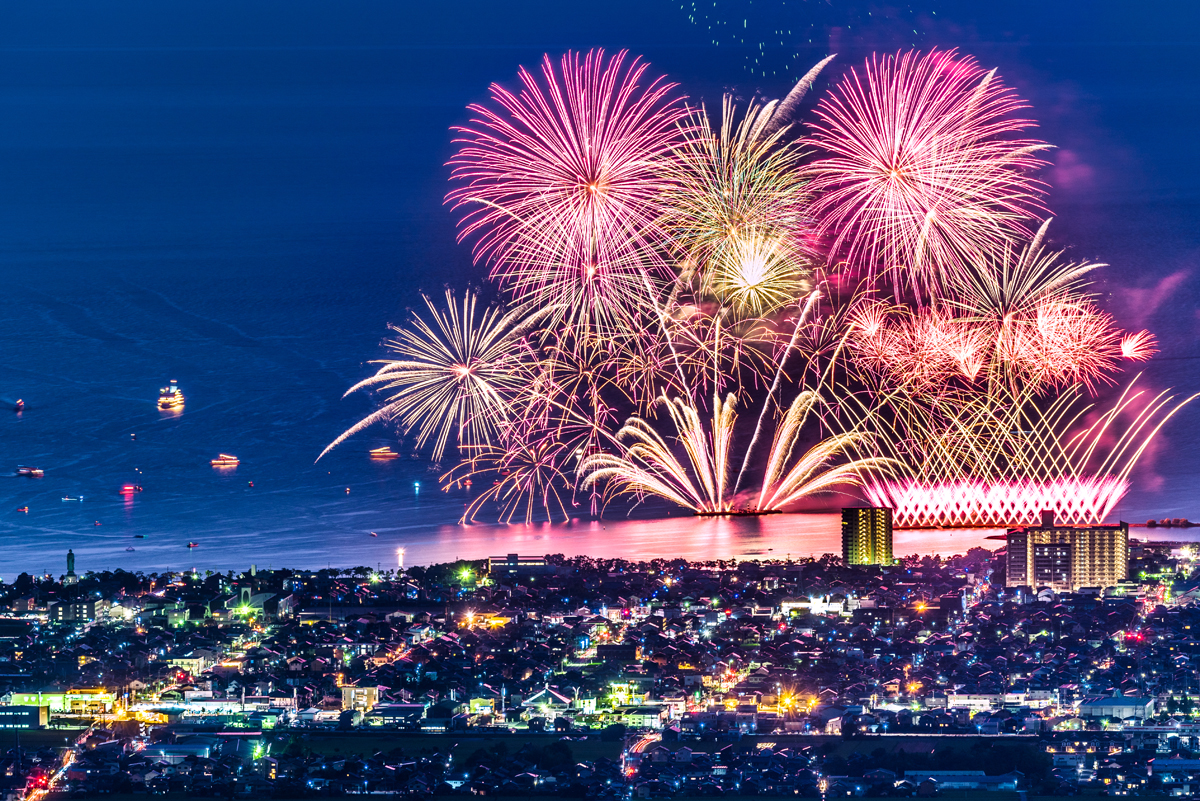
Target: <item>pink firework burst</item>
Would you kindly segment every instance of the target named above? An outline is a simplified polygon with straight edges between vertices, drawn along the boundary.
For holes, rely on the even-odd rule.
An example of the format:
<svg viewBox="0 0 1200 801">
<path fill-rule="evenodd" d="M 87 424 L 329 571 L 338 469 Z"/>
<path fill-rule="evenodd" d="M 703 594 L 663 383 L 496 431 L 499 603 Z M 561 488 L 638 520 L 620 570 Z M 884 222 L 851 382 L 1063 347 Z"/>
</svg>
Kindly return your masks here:
<svg viewBox="0 0 1200 801">
<path fill-rule="evenodd" d="M 1146 361 L 1153 357 L 1158 351 L 1154 336 L 1147 331 L 1142 331 L 1127 335 L 1122 339 L 1120 346 L 1122 358 L 1137 361 Z"/>
<path fill-rule="evenodd" d="M 817 198 L 813 209 L 818 232 L 828 244 L 831 257 L 872 273 L 896 270 L 895 283 L 926 290 L 936 285 L 939 277 L 1030 233 L 1027 225 L 1041 209 L 1042 185 L 1031 173 L 1046 163 L 1036 155 L 1046 144 L 1014 136 L 1034 124 L 1013 115 L 1026 105 L 1001 81 L 970 58 L 937 51 L 924 55 L 914 52 L 869 59 L 861 75 L 853 69 L 820 103 L 809 142 L 824 154 L 809 168 Z"/>
<path fill-rule="evenodd" d="M 1119 355 L 1121 332 L 1112 317 L 1099 309 L 1089 299 L 1070 300 L 1047 298 L 1036 303 L 1032 319 L 1002 321 L 997 339 L 997 354 L 1020 379 L 1039 386 L 1066 386 L 1077 383 L 1093 388 L 1099 382 L 1109 383 Z"/>
<path fill-rule="evenodd" d="M 647 64 L 622 52 L 607 59 L 601 49 L 584 54 L 567 52 L 557 70 L 548 55 L 543 59 L 540 77 L 522 68 L 519 73 L 522 88 L 515 94 L 495 84 L 490 88 L 495 107 L 471 105 L 472 123 L 459 129 L 459 150 L 451 160 L 453 179 L 461 183 L 446 199 L 466 212 L 460 222 L 460 238 L 475 237 L 474 257 L 490 262 L 496 275 L 517 299 L 562 306 L 567 314 L 613 319 L 631 308 L 646 292 L 645 263 L 655 263 L 653 243 L 661 239 L 656 222 L 661 212 L 660 197 L 667 185 L 662 164 L 678 141 L 679 123 L 686 111 L 670 82 L 646 79 Z"/>
<path fill-rule="evenodd" d="M 858 364 L 890 384 L 901 385 L 917 391 L 937 390 L 955 378 L 973 381 L 984 365 L 983 360 L 986 354 L 986 331 L 968 321 L 955 318 L 937 309 L 926 307 L 912 313 L 901 311 L 889 315 L 883 304 L 876 303 L 865 306 L 852 317 L 849 342 Z"/>
</svg>

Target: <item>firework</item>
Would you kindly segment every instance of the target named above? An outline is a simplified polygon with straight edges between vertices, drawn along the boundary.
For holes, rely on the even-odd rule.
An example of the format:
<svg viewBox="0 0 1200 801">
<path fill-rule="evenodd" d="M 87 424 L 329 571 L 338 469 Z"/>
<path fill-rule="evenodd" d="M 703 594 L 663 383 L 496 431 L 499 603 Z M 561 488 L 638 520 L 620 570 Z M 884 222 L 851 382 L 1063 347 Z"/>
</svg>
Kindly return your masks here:
<svg viewBox="0 0 1200 801">
<path fill-rule="evenodd" d="M 899 526 L 1016 525 L 1032 522 L 1040 509 L 1054 509 L 1064 520 L 1091 524 L 1101 521 L 1128 490 L 1130 473 L 1163 426 L 1197 395 L 1178 401 L 1168 390 L 1153 396 L 1136 388 L 1136 379 L 1090 424 L 1083 423 L 1094 407 L 1082 401 L 1084 389 L 1079 384 L 1042 406 L 1028 396 L 997 395 L 931 408 L 905 402 L 897 396 L 871 399 L 872 408 L 850 418 L 858 425 L 869 425 L 882 432 L 878 444 L 891 455 L 894 477 L 868 479 L 864 488 L 869 500 L 895 508 Z"/>
<path fill-rule="evenodd" d="M 1120 348 L 1122 357 L 1129 360 L 1142 361 L 1150 359 L 1157 351 L 1154 336 L 1145 330 L 1127 335 L 1121 339 Z"/>
<path fill-rule="evenodd" d="M 696 265 L 702 288 L 740 313 L 763 315 L 794 301 L 804 290 L 802 279 L 809 273 L 811 258 L 804 247 L 808 224 L 804 209 L 808 199 L 800 166 L 802 152 L 796 142 L 784 138 L 789 128 L 780 125 L 769 132 L 777 104 L 750 105 L 738 124 L 735 106 L 728 95 L 724 97 L 720 130 L 714 130 L 704 107 L 696 110 L 681 131 L 681 144 L 674 149 L 662 227 L 689 264 Z"/>
<path fill-rule="evenodd" d="M 819 104 L 809 143 L 823 154 L 808 169 L 817 198 L 812 211 L 832 256 L 870 273 L 895 270 L 894 283 L 926 292 L 968 263 L 1026 235 L 1032 217 L 1041 210 L 1042 185 L 1030 174 L 1045 163 L 1036 155 L 1045 143 L 1015 137 L 1033 124 L 1013 115 L 1026 105 L 991 72 L 985 72 L 972 59 L 934 50 L 926 55 L 911 52 L 869 59 L 861 74 L 854 70 Z"/>
<path fill-rule="evenodd" d="M 378 421 L 391 421 L 439 460 L 451 444 L 461 461 L 442 476 L 444 484 L 476 488 L 463 520 L 494 504 L 503 520 L 569 517 L 588 500 L 593 515 L 616 498 L 658 497 L 702 515 L 782 511 L 810 494 L 858 485 L 873 503 L 895 506 L 898 525 L 997 525 L 1032 522 L 1044 508 L 1071 522 L 1092 523 L 1108 515 L 1129 487 L 1130 472 L 1163 425 L 1189 401 L 1129 388 L 1104 411 L 1085 401 L 1129 362 L 1150 359 L 1157 347 L 1149 332 L 1124 332 L 1086 287 L 1094 262 L 1076 263 L 1043 246 L 1040 142 L 1026 138 L 1021 100 L 994 75 L 951 51 L 874 57 L 821 100 L 810 138 L 799 141 L 791 127 L 801 100 L 829 58 L 809 71 L 782 102 L 722 103 L 719 121 L 675 98 L 674 85 L 652 77 L 641 60 L 596 51 L 543 60 L 540 71 L 521 70 L 516 92 L 492 86 L 492 103 L 471 107 L 472 121 L 459 131 L 448 200 L 461 214 L 459 230 L 505 294 L 510 311 L 483 310 L 471 294 L 411 318 L 386 345 L 398 355 L 350 390 L 378 389 L 385 402 L 329 447 Z M 809 420 L 829 434 L 805 450 L 798 443 Z M 738 429 L 739 400 L 756 415 L 754 428 Z"/>
<path fill-rule="evenodd" d="M 714 409 L 711 434 L 704 429 L 699 411 L 681 399 L 660 399 L 673 423 L 676 433 L 675 439 L 686 454 L 687 464 L 677 457 L 670 444 L 644 419 L 637 417 L 630 418 L 616 436 L 624 445 L 621 455 L 602 453 L 591 456 L 580 466 L 584 475 L 583 486 L 587 488 L 602 482 L 609 482 L 610 489 L 616 492 L 658 496 L 698 513 L 724 513 L 732 510 L 726 495 L 726 483 L 729 449 L 735 418 L 736 398 L 731 394 Z"/>
<path fill-rule="evenodd" d="M 911 480 L 868 483 L 863 490 L 871 504 L 893 508 L 893 522 L 897 527 L 950 526 L 1004 527 L 1037 524 L 1043 510 L 1054 510 L 1056 520 L 1068 525 L 1089 525 L 1103 521 L 1129 489 L 1128 481 L 1110 476 L 1077 476 L 1044 481 L 1008 481 L 988 482 L 973 480 L 927 484 Z"/>
<path fill-rule="evenodd" d="M 543 60 L 540 78 L 521 68 L 521 90 L 515 94 L 494 84 L 491 90 L 494 107 L 472 105 L 472 124 L 459 129 L 459 150 L 451 160 L 453 179 L 459 183 L 447 200 L 466 212 L 460 222 L 460 238 L 475 238 L 475 258 L 492 263 L 494 276 L 518 299 L 556 306 L 583 319 L 611 319 L 634 315 L 633 307 L 645 303 L 645 263 L 653 258 L 661 238 L 656 222 L 661 213 L 660 197 L 666 188 L 664 162 L 679 133 L 676 124 L 686 111 L 673 95 L 674 84 L 646 78 L 647 64 L 622 52 L 608 59 L 601 50 L 565 54 L 557 70 L 548 56 Z"/>
<path fill-rule="evenodd" d="M 803 454 L 790 469 L 786 467 L 792 455 L 799 433 L 809 413 L 819 400 L 817 393 L 807 390 L 797 396 L 776 431 L 757 505 L 758 510 L 779 510 L 805 497 L 832 489 L 837 486 L 849 487 L 860 485 L 864 473 L 874 472 L 887 466 L 889 460 L 876 457 L 868 457 L 828 467 L 852 447 L 861 447 L 870 440 L 870 436 L 854 432 L 837 434 L 823 440 Z"/>
<path fill-rule="evenodd" d="M 1154 338 L 1146 332 L 1125 335 L 1113 319 L 1085 292 L 1084 276 L 1102 264 L 1063 262 L 1060 252 L 1047 252 L 1041 247 L 1045 228 L 1019 253 L 1008 247 L 992 259 L 977 262 L 949 284 L 953 290 L 940 305 L 912 309 L 876 301 L 863 303 L 852 315 L 850 348 L 858 366 L 886 386 L 902 386 L 917 393 L 993 393 L 999 385 L 1034 393 L 1081 384 L 1093 390 L 1097 384 L 1110 382 L 1120 360 L 1144 360 L 1154 353 Z"/>
<path fill-rule="evenodd" d="M 835 485 L 857 485 L 863 473 L 885 466 L 886 460 L 869 457 L 830 467 L 852 444 L 861 446 L 869 437 L 850 432 L 825 439 L 790 463 L 800 429 L 819 397 L 812 391 L 800 393 L 777 428 L 761 490 L 754 504 L 740 508 L 735 506 L 734 494 L 728 486 L 731 464 L 731 446 L 736 420 L 736 395 L 730 394 L 716 407 L 710 431 L 705 430 L 699 409 L 680 399 L 660 399 L 667 410 L 676 433 L 673 444 L 659 434 L 650 423 L 640 417 L 631 418 L 616 436 L 622 447 L 620 454 L 598 453 L 586 459 L 580 468 L 584 488 L 607 482 L 608 490 L 617 494 L 654 495 L 700 514 L 754 513 L 776 511 L 807 496 L 832 489 Z M 678 456 L 675 448 L 681 449 L 687 461 Z"/>
<path fill-rule="evenodd" d="M 432 441 L 434 461 L 441 459 L 452 433 L 459 446 L 492 442 L 507 412 L 506 394 L 519 387 L 519 349 L 517 341 L 522 332 L 536 323 L 547 310 L 530 315 L 524 308 L 506 314 L 496 309 L 479 310 L 477 295 L 467 291 L 459 303 L 450 290 L 445 291 L 445 308 L 440 310 L 428 296 L 424 297 L 430 319 L 412 313 L 409 328 L 392 327 L 398 336 L 383 343 L 402 358 L 374 361 L 381 366 L 374 375 L 351 387 L 345 394 L 367 389 L 383 392 L 385 399 L 381 407 L 351 427 L 324 449 L 322 456 L 353 435 L 378 422 L 395 422 L 405 436 L 414 430 L 418 449 Z"/>
<path fill-rule="evenodd" d="M 477 475 L 498 475 L 498 479 L 474 498 L 464 511 L 462 522 L 471 522 L 486 503 L 495 502 L 500 508 L 500 520 L 508 524 L 521 511 L 526 523 L 531 522 L 536 510 L 543 508 L 552 519 L 556 511 L 565 520 L 569 518 L 568 507 L 573 506 L 570 488 L 573 482 L 567 472 L 574 462 L 567 446 L 546 437 L 529 441 L 515 437 L 503 445 L 483 445 L 472 449 L 473 453 L 441 478 L 442 483 L 448 485 L 468 480 Z"/>
</svg>

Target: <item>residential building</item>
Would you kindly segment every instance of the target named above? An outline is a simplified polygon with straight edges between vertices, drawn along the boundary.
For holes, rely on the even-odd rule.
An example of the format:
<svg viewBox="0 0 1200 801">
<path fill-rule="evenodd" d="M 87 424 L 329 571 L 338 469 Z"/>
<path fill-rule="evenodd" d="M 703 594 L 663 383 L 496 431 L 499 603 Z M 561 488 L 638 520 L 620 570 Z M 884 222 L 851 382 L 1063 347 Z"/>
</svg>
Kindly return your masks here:
<svg viewBox="0 0 1200 801">
<path fill-rule="evenodd" d="M 892 509 L 887 507 L 849 507 L 842 510 L 842 552 L 844 564 L 852 565 L 890 565 L 893 559 L 892 552 L 893 533 L 892 520 Z"/>
<path fill-rule="evenodd" d="M 1041 525 L 1009 529 L 1008 534 L 1006 585 L 1010 587 L 1047 587 L 1058 592 L 1074 592 L 1084 587 L 1112 587 L 1127 578 L 1129 545 L 1128 523 L 1076 527 L 1055 524 L 1052 512 L 1043 512 Z"/>
</svg>

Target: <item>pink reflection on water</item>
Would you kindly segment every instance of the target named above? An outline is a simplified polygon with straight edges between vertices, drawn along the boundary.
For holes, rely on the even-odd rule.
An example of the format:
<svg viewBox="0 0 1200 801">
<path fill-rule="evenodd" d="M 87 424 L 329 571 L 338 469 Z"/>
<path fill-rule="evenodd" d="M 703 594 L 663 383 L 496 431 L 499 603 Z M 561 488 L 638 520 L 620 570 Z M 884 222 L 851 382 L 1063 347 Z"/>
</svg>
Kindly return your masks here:
<svg viewBox="0 0 1200 801">
<path fill-rule="evenodd" d="M 781 559 L 841 553 L 840 514 L 807 513 L 725 518 L 681 516 L 650 520 L 580 521 L 564 524 L 441 526 L 434 538 L 408 546 L 408 555 L 417 563 L 426 564 L 457 559 L 477 559 L 510 553 L 537 555 L 560 553 L 568 556 L 583 555 L 601 558 L 621 558 L 635 561 L 681 558 L 693 561 L 732 559 Z M 907 530 L 895 532 L 893 549 L 896 556 L 939 554 L 945 556 L 964 553 L 971 547 L 1000 548 L 1004 542 L 986 538 L 1004 532 L 1000 529 L 959 529 L 951 530 Z"/>
</svg>

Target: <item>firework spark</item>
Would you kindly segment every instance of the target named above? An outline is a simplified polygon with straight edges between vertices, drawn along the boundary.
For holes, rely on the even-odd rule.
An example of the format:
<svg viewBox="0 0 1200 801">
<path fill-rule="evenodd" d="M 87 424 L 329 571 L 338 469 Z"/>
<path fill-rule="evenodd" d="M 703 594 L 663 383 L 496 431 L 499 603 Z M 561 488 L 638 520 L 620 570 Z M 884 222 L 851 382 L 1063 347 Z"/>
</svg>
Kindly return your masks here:
<svg viewBox="0 0 1200 801">
<path fill-rule="evenodd" d="M 870 273 L 894 271 L 893 282 L 925 293 L 972 260 L 1002 248 L 1013 239 L 1029 235 L 1029 222 L 1041 209 L 1042 185 L 1030 174 L 1045 164 L 1036 154 L 1048 145 L 1015 136 L 1033 125 L 1013 115 L 1026 105 L 991 72 L 985 72 L 973 59 L 935 50 L 925 55 L 914 52 L 870 58 L 861 74 L 854 70 L 819 104 L 809 140 L 823 155 L 807 168 L 817 197 L 813 211 L 820 233 L 829 243 L 830 254 Z"/>
<path fill-rule="evenodd" d="M 991 393 L 998 384 L 1011 389 L 1019 385 L 1033 393 L 1080 384 L 1092 389 L 1111 380 L 1120 360 L 1143 360 L 1154 353 L 1154 339 L 1146 332 L 1124 336 L 1113 317 L 1100 309 L 1085 289 L 1084 276 L 1102 264 L 1063 262 L 1060 253 L 1043 250 L 1044 225 L 1032 242 L 1019 252 L 1007 247 L 993 259 L 977 262 L 949 285 L 953 290 L 940 305 L 914 309 L 877 302 L 864 303 L 854 312 L 849 343 L 858 365 L 885 385 L 902 386 L 921 393 Z"/>
<path fill-rule="evenodd" d="M 805 291 L 801 280 L 811 271 L 811 255 L 804 249 L 809 223 L 804 210 L 808 199 L 800 162 L 803 154 L 797 142 L 787 138 L 788 126 L 772 126 L 777 103 L 751 104 L 736 125 L 737 111 L 730 96 L 724 96 L 720 129 L 715 131 L 704 107 L 696 110 L 681 131 L 681 144 L 674 149 L 662 227 L 688 262 L 697 266 L 702 288 L 741 313 L 764 315 L 791 302 Z"/>
<path fill-rule="evenodd" d="M 1164 425 L 1198 395 L 1178 401 L 1168 390 L 1153 396 L 1136 388 L 1136 380 L 1090 424 L 1083 424 L 1093 405 L 1082 402 L 1084 388 L 1078 384 L 1043 406 L 1031 397 L 1000 394 L 931 407 L 907 403 L 897 396 L 871 398 L 872 407 L 850 420 L 881 432 L 879 445 L 892 456 L 895 478 L 867 480 L 864 491 L 872 501 L 895 507 L 898 524 L 908 526 L 986 525 L 1016 525 L 1031 522 L 1039 508 L 1056 510 L 1065 520 L 1093 524 L 1103 519 L 1127 491 L 1131 472 Z"/>
<path fill-rule="evenodd" d="M 886 460 L 868 457 L 829 467 L 853 445 L 862 446 L 869 437 L 851 432 L 827 438 L 791 462 L 799 432 L 819 396 L 808 390 L 797 397 L 777 429 L 761 491 L 754 503 L 743 508 L 735 507 L 734 493 L 729 488 L 731 445 L 736 419 L 736 395 L 729 394 L 714 413 L 710 432 L 705 430 L 699 409 L 680 399 L 661 399 L 675 428 L 674 444 L 683 450 L 687 462 L 677 456 L 673 445 L 642 418 L 632 417 L 616 437 L 623 447 L 619 454 L 598 453 L 588 458 L 580 467 L 584 488 L 605 482 L 612 493 L 658 496 L 699 514 L 720 514 L 777 511 L 809 495 L 827 491 L 838 485 L 851 486 L 859 483 L 863 474 L 886 465 Z"/>
<path fill-rule="evenodd" d="M 461 184 L 446 199 L 466 212 L 460 223 L 460 239 L 475 237 L 475 258 L 492 263 L 494 275 L 516 298 L 559 307 L 582 318 L 608 320 L 633 315 L 633 308 L 645 302 L 645 266 L 662 238 L 656 223 L 661 214 L 660 197 L 666 189 L 665 161 L 678 136 L 684 108 L 673 95 L 675 84 L 646 78 L 647 64 L 622 52 L 608 59 L 600 49 L 583 54 L 567 52 L 557 70 L 548 56 L 542 62 L 541 79 L 522 68 L 519 73 L 522 89 L 515 94 L 495 84 L 491 90 L 495 108 L 479 105 L 468 107 L 475 117 L 470 125 L 459 129 L 459 150 L 451 160 L 453 179 Z"/>
<path fill-rule="evenodd" d="M 1091 525 L 1103 521 L 1129 489 L 1128 481 L 1110 476 L 1075 476 L 1045 481 L 1028 480 L 988 482 L 973 480 L 927 484 L 913 480 L 874 482 L 863 489 L 872 505 L 892 507 L 894 525 L 909 528 L 923 526 L 968 526 L 1001 527 L 1037 524 L 1043 510 L 1054 510 L 1055 519 L 1067 525 Z"/>
<path fill-rule="evenodd" d="M 339 436 L 321 454 L 318 459 L 351 436 L 378 422 L 395 422 L 405 436 L 415 430 L 418 449 L 433 441 L 433 460 L 440 460 L 452 433 L 458 446 L 492 442 L 507 412 L 506 394 L 518 388 L 519 336 L 547 313 L 547 309 L 531 315 L 523 307 L 506 314 L 496 309 L 479 310 L 477 295 L 467 291 L 459 303 L 449 289 L 445 292 L 445 309 L 440 309 L 425 295 L 429 320 L 413 312 L 408 328 L 392 327 L 398 336 L 383 343 L 402 358 L 374 361 L 381 366 L 374 375 L 352 386 L 345 395 L 369 388 L 386 394 L 383 405 Z"/>
</svg>

